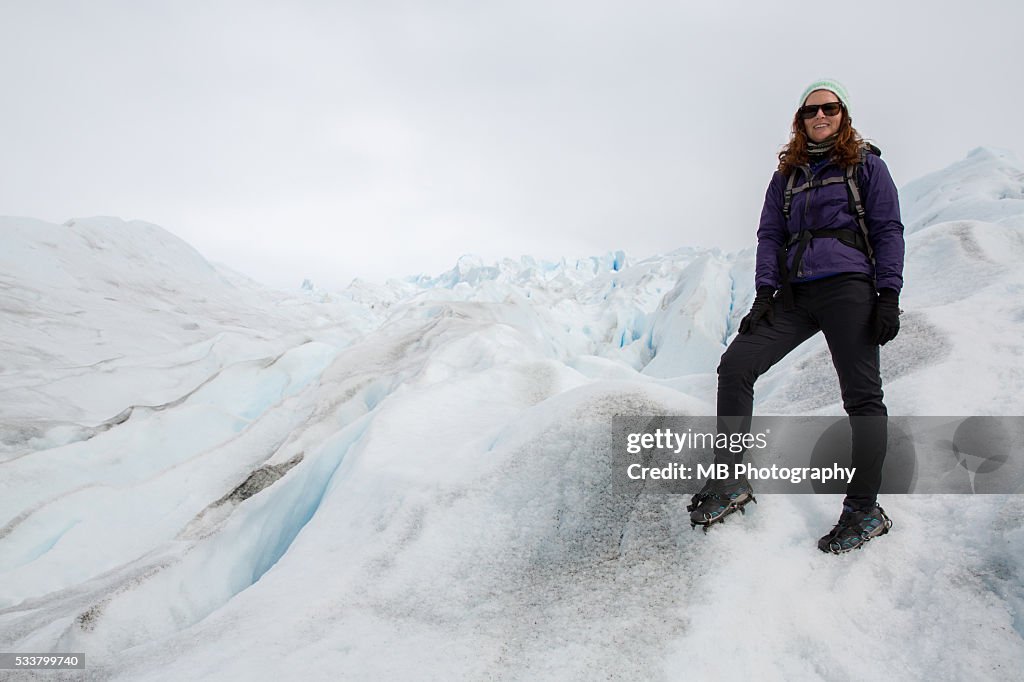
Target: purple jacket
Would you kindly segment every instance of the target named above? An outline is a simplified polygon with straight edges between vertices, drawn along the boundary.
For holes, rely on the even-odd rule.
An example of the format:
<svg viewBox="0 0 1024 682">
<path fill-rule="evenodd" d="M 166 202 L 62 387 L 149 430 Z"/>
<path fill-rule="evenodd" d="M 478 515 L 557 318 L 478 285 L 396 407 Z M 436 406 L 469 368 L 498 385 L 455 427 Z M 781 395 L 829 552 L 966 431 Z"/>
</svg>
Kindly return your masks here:
<svg viewBox="0 0 1024 682">
<path fill-rule="evenodd" d="M 899 292 L 904 284 L 902 276 L 905 246 L 897 190 L 886 165 L 878 155 L 868 153 L 858 170 L 860 188 L 870 240 L 876 261 L 874 270 L 866 254 L 836 239 L 826 238 L 812 239 L 803 255 L 800 271 L 793 281 L 814 279 L 831 274 L 856 272 L 875 277 L 876 288 L 889 288 Z M 790 237 L 805 229 L 848 229 L 859 233 L 861 229 L 850 209 L 846 182 L 826 185 L 795 194 L 792 199 L 788 224 L 783 214 L 783 202 L 787 177 L 776 170 L 768 187 L 757 233 L 756 286 L 781 287 L 777 250 L 784 247 Z M 830 160 L 813 175 L 821 179 L 843 174 L 843 170 Z M 796 169 L 796 186 L 804 182 L 804 170 Z M 792 268 L 795 246 L 790 249 L 787 266 Z"/>
</svg>

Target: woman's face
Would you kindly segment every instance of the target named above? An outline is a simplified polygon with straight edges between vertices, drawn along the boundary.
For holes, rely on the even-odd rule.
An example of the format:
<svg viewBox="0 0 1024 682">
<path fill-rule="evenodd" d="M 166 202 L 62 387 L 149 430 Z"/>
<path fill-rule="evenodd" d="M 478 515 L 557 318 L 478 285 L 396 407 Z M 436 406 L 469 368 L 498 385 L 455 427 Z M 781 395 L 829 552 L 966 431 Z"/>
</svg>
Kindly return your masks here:
<svg viewBox="0 0 1024 682">
<path fill-rule="evenodd" d="M 804 120 L 805 131 L 809 139 L 816 143 L 824 140 L 837 132 L 843 115 L 842 110 L 833 116 L 827 116 L 820 107 L 813 118 Z M 826 104 L 832 102 L 840 102 L 839 98 L 832 92 L 827 90 L 816 90 L 807 97 L 805 104 L 809 106 Z"/>
</svg>

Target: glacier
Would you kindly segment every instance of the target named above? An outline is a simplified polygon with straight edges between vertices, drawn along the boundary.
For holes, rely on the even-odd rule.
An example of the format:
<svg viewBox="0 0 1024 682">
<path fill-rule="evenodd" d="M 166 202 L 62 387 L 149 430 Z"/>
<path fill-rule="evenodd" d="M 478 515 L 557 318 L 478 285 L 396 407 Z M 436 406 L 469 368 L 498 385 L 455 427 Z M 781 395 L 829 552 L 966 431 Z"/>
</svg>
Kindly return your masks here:
<svg viewBox="0 0 1024 682">
<path fill-rule="evenodd" d="M 836 521 L 839 497 L 767 495 L 750 515 L 705 535 L 691 531 L 682 496 L 613 493 L 609 425 L 614 414 L 713 414 L 717 361 L 753 298 L 753 252 L 687 248 L 635 261 L 622 252 L 550 263 L 527 256 L 488 263 L 467 254 L 448 272 L 322 292 L 308 281 L 294 291 L 273 290 L 206 258 L 157 225 L 99 216 L 55 225 L 27 218 L 0 218 L 0 652 L 84 651 L 87 670 L 59 674 L 69 679 L 125 680 L 218 679 L 700 679 L 742 672 L 772 679 L 1006 679 L 1024 668 L 1024 503 L 1019 495 L 894 495 L 883 500 L 896 523 L 892 533 L 849 557 L 823 556 L 813 542 Z M 901 188 L 908 245 L 903 330 L 881 353 L 887 402 L 892 415 L 1024 415 L 1024 168 L 1010 152 L 980 147 L 963 160 Z M 799 348 L 758 382 L 756 410 L 763 414 L 840 415 L 839 388 L 821 337 Z"/>
</svg>

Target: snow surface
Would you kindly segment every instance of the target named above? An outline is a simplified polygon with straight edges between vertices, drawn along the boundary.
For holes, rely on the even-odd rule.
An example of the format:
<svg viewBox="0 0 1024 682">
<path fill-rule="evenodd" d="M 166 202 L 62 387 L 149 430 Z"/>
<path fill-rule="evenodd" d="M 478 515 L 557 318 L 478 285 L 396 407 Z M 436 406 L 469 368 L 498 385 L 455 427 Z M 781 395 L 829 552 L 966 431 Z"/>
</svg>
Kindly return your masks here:
<svg viewBox="0 0 1024 682">
<path fill-rule="evenodd" d="M 25 679 L 702 679 L 750 674 L 765 679 L 1007 679 L 1024 671 L 1024 505 L 1020 496 L 892 496 L 883 501 L 896 527 L 861 553 L 836 558 L 818 553 L 814 543 L 837 519 L 839 499 L 827 496 L 765 496 L 748 516 L 708 533 L 691 532 L 682 496 L 613 494 L 609 429 L 614 414 L 713 414 L 716 362 L 753 298 L 753 254 L 685 249 L 634 263 L 623 254 L 553 264 L 526 257 L 488 265 L 468 255 L 443 275 L 323 292 L 308 282 L 295 293 L 273 291 L 215 265 L 158 226 L 109 218 L 79 219 L 60 226 L 22 218 L 3 218 L 0 229 L 0 651 L 77 651 L 87 653 L 87 671 L 16 673 Z M 904 330 L 882 352 L 888 410 L 905 415 L 1024 415 L 1024 171 L 1010 153 L 979 148 L 958 164 L 911 183 L 902 192 L 908 230 Z M 843 414 L 825 343 L 817 337 L 794 352 L 757 384 L 759 413 Z"/>
</svg>

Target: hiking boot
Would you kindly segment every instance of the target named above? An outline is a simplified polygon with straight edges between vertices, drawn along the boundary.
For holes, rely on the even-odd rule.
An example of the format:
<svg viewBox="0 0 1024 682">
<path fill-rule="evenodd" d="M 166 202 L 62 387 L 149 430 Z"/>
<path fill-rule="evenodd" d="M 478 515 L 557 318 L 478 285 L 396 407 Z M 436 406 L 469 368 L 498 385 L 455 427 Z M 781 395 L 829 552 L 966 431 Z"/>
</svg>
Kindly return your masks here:
<svg viewBox="0 0 1024 682">
<path fill-rule="evenodd" d="M 712 524 L 724 521 L 725 517 L 737 511 L 745 514 L 744 507 L 751 501 L 756 502 L 752 489 L 746 477 L 720 480 L 709 479 L 701 490 L 692 499 L 686 510 L 690 512 L 691 528 L 701 525 L 706 533 Z"/>
<path fill-rule="evenodd" d="M 892 526 L 892 522 L 879 505 L 876 504 L 866 509 L 857 509 L 845 504 L 839 520 L 832 530 L 818 541 L 818 548 L 823 552 L 837 554 L 848 552 L 861 547 L 873 538 L 887 533 Z"/>
</svg>

